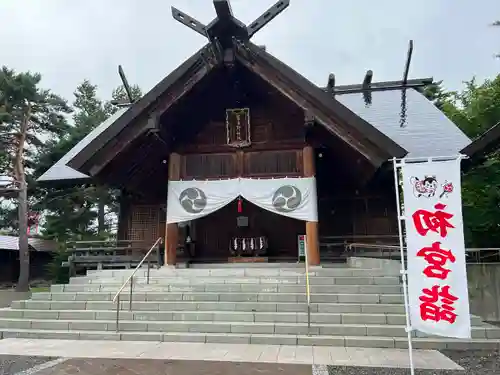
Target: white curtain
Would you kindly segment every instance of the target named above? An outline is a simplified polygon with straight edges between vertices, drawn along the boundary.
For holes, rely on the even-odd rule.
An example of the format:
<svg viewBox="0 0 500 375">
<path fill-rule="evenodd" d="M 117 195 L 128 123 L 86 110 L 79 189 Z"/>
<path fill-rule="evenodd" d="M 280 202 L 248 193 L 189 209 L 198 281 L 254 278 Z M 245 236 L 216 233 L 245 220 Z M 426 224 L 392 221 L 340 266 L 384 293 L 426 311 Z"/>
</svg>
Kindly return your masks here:
<svg viewBox="0 0 500 375">
<path fill-rule="evenodd" d="M 277 214 L 305 221 L 317 221 L 317 199 L 315 178 L 292 178 L 270 179 L 253 179 L 241 178 L 240 193 L 242 197 L 263 209 L 270 211 Z"/>
<path fill-rule="evenodd" d="M 239 196 L 262 208 L 277 214 L 305 221 L 317 221 L 317 200 L 315 178 L 309 178 L 253 179 L 243 178 L 223 180 L 201 181 L 170 181 L 168 185 L 167 210 L 167 223 L 177 223 L 200 218 L 216 211 L 228 204 Z"/>
<path fill-rule="evenodd" d="M 167 223 L 176 223 L 188 221 L 203 217 L 220 209 L 228 204 L 239 196 L 239 183 L 238 179 L 231 179 L 227 180 L 197 181 L 169 181 L 168 185 L 167 208 Z"/>
</svg>

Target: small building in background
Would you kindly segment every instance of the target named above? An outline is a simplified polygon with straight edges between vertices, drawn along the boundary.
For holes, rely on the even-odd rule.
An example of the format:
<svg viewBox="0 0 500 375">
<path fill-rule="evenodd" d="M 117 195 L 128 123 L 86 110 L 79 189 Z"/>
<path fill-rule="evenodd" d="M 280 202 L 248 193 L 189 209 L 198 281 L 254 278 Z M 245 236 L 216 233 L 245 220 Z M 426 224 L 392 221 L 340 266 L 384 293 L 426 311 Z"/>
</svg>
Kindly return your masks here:
<svg viewBox="0 0 500 375">
<path fill-rule="evenodd" d="M 29 238 L 30 262 L 30 280 L 48 278 L 48 266 L 52 260 L 54 255 L 57 250 L 57 243 L 53 241 L 33 237 Z M 19 240 L 17 236 L 4 235 L 0 235 L 0 283 L 10 284 L 17 281 L 19 274 Z"/>
</svg>

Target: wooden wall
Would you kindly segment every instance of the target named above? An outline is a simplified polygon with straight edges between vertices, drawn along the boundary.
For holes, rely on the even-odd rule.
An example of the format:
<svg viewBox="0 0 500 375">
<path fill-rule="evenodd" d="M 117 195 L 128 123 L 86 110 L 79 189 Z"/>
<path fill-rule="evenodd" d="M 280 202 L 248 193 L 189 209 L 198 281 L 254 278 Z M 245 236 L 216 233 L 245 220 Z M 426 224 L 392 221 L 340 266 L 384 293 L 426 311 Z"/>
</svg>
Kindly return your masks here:
<svg viewBox="0 0 500 375">
<path fill-rule="evenodd" d="M 254 76 L 247 78 L 242 74 L 239 78 L 239 104 L 235 105 L 234 82 L 221 76 L 216 77 L 217 81 L 204 88 L 197 88 L 186 101 L 162 117 L 163 135 L 171 138 L 170 151 L 180 154 L 181 167 L 180 174 L 181 179 L 208 179 L 246 177 L 294 177 L 303 175 L 302 150 L 310 142 L 316 143 L 314 136 L 321 142 L 332 135 L 305 128 L 305 113 L 272 88 L 267 87 Z M 360 176 L 353 174 L 353 181 L 349 181 L 350 172 L 359 164 L 357 160 L 346 156 L 339 147 L 329 145 L 321 166 L 317 171 L 319 202 L 319 230 L 321 236 L 346 236 L 358 234 L 368 234 L 381 235 L 394 233 L 396 225 L 393 199 L 366 188 L 361 195 L 355 192 L 355 185 L 349 185 Z M 249 217 L 250 229 L 256 235 L 265 234 L 269 240 L 271 256 L 286 257 L 297 257 L 297 235 L 305 233 L 305 223 L 265 211 L 245 201 L 242 215 Z M 236 228 L 237 208 L 234 202 L 225 208 L 194 223 L 194 231 L 197 243 L 197 258 L 202 259 L 226 259 L 229 255 L 229 241 Z M 128 207 L 120 223 L 120 234 L 128 239 L 153 240 L 164 233 L 165 215 L 161 208 L 166 202 L 128 202 Z M 251 146 L 237 150 L 227 145 L 226 120 L 226 108 L 250 108 Z M 167 188 L 165 184 L 165 200 Z"/>
</svg>

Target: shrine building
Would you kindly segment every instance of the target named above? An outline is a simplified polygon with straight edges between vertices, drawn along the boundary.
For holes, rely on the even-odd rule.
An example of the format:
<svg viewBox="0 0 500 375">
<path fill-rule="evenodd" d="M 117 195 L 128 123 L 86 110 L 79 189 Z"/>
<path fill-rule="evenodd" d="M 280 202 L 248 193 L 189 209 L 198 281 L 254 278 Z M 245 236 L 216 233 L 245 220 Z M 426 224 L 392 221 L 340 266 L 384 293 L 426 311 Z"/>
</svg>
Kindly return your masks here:
<svg viewBox="0 0 500 375">
<path fill-rule="evenodd" d="M 181 262 L 232 262 L 237 261 L 296 262 L 304 234 L 309 263 L 315 265 L 341 258 L 345 243 L 357 241 L 397 243 L 398 233 L 392 159 L 406 157 L 423 158 L 464 154 L 468 156 L 465 167 L 479 161 L 500 137 L 498 126 L 474 142 L 423 95 L 424 88 L 434 82 L 432 78 L 408 79 L 409 58 L 404 77 L 390 82 L 374 82 L 370 70 L 360 84 L 336 86 L 334 74 L 325 73 L 325 87 L 317 86 L 264 48 L 251 42 L 252 36 L 288 6 L 289 1 L 281 1 L 248 27 L 234 17 L 227 0 L 214 0 L 217 16 L 209 25 L 204 25 L 173 7 L 173 15 L 176 20 L 207 38 L 208 42 L 142 97 L 123 106 L 117 112 L 91 132 L 39 178 L 39 182 L 79 184 L 98 183 L 121 191 L 117 239 L 139 241 L 152 245 L 159 237 L 164 237 L 166 262 L 171 265 Z"/>
</svg>

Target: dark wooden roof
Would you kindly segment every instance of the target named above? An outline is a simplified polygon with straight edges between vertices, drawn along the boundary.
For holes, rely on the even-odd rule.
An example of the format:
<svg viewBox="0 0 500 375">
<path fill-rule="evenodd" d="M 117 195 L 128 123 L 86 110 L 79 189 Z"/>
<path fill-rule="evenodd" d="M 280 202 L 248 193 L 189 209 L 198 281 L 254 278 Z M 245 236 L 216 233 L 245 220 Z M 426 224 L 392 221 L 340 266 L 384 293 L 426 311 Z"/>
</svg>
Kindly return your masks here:
<svg viewBox="0 0 500 375">
<path fill-rule="evenodd" d="M 180 86 L 180 93 L 173 99 L 177 99 L 185 93 L 184 83 L 188 80 L 194 77 L 200 77 L 208 73 L 214 66 L 207 64 L 203 58 L 203 54 L 207 52 L 208 45 L 203 47 L 172 72 L 132 105 L 110 126 L 89 143 L 67 163 L 70 167 L 83 173 L 90 174 L 90 171 L 84 171 L 83 165 L 109 142 L 114 139 L 116 140 L 118 136 L 126 127 L 137 119 L 146 112 L 150 112 L 155 103 L 157 103 L 161 97 L 167 93 L 177 85 Z M 176 95 L 172 93 L 172 96 Z"/>
<path fill-rule="evenodd" d="M 463 148 L 461 152 L 470 158 L 464 163 L 467 168 L 469 168 L 474 165 L 479 164 L 485 159 L 487 155 L 499 149 L 500 147 L 500 122 L 499 122 L 484 133 L 467 146 Z"/>
<path fill-rule="evenodd" d="M 360 153 L 374 165 L 378 166 L 391 157 L 402 157 L 408 152 L 390 138 L 371 125 L 342 104 L 329 94 L 259 47 L 247 41 L 236 49 L 236 60 L 264 79 L 306 111 L 310 112 L 318 123 L 324 126 L 333 134 L 341 138 Z M 108 128 L 87 145 L 67 163 L 72 168 L 86 174 L 95 175 L 101 168 L 92 170 L 92 165 L 98 164 L 105 165 L 112 160 L 102 160 L 104 153 L 102 149 L 113 150 L 107 154 L 115 155 L 119 153 L 134 139 L 151 129 L 146 126 L 149 118 L 157 118 L 186 93 L 205 76 L 219 65 L 206 58 L 210 53 L 211 44 L 207 44 L 192 56 L 134 104 Z"/>
</svg>

